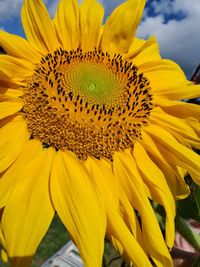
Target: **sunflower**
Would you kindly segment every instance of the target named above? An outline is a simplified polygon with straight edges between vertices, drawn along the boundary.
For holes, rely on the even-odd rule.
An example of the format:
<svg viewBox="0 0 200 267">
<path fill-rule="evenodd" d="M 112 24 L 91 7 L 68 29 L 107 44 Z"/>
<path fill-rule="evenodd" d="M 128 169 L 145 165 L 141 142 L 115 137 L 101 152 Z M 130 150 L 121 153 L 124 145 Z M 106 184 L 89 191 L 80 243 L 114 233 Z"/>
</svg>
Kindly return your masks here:
<svg viewBox="0 0 200 267">
<path fill-rule="evenodd" d="M 104 13 L 102 6 L 95 0 L 84 0 L 79 7 L 78 0 L 61 0 L 54 19 L 51 20 L 42 0 L 25 0 L 22 9 L 22 22 L 27 39 L 0 31 L 0 44 L 7 53 L 0 56 L 0 150 L 1 154 L 0 169 L 0 239 L 4 250 L 12 267 L 23 267 L 30 266 L 32 257 L 46 232 L 56 211 L 68 230 L 73 240 L 78 247 L 85 267 L 101 267 L 105 235 L 130 264 L 140 267 L 147 267 L 152 265 L 169 267 L 173 265 L 169 251 L 173 246 L 174 234 L 175 200 L 186 197 L 189 193 L 189 189 L 184 180 L 185 173 L 189 173 L 195 182 L 199 184 L 200 174 L 200 158 L 191 148 L 200 148 L 200 106 L 180 100 L 198 97 L 200 93 L 200 87 L 188 81 L 179 66 L 170 60 L 161 59 L 157 42 L 153 36 L 148 41 L 135 38 L 136 30 L 141 18 L 145 0 L 128 0 L 115 9 L 104 25 L 102 24 Z M 165 232 L 163 236 L 151 203 L 157 203 L 163 206 L 165 213 Z"/>
</svg>

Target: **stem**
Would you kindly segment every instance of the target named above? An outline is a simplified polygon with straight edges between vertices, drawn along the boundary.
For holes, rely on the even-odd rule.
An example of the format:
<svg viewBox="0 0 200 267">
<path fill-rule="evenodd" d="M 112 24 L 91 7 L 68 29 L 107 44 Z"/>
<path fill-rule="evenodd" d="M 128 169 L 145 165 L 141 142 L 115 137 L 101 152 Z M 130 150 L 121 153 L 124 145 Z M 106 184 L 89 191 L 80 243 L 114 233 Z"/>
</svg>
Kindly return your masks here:
<svg viewBox="0 0 200 267">
<path fill-rule="evenodd" d="M 176 230 L 185 238 L 188 242 L 189 243 L 196 249 L 200 252 L 200 236 L 194 231 L 193 230 L 187 221 L 181 217 L 177 215 L 175 219 Z"/>
</svg>

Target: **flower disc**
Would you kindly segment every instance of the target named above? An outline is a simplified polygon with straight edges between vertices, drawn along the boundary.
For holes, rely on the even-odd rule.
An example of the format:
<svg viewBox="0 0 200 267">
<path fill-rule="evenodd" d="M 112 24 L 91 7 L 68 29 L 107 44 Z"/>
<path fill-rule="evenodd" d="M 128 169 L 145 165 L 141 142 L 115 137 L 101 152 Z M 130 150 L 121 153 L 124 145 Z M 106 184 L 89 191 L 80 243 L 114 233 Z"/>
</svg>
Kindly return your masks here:
<svg viewBox="0 0 200 267">
<path fill-rule="evenodd" d="M 38 139 L 46 146 L 52 146 L 58 149 L 66 149 L 72 151 L 81 159 L 87 159 L 88 156 L 93 156 L 97 158 L 103 157 L 111 160 L 115 151 L 123 150 L 133 146 L 134 140 L 140 136 L 141 126 L 146 122 L 152 108 L 152 98 L 148 81 L 142 74 L 138 74 L 137 68 L 130 62 L 124 61 L 120 55 L 116 55 L 112 57 L 107 53 L 95 50 L 84 53 L 81 50 L 65 51 L 61 49 L 42 58 L 40 65 L 35 69 L 35 73 L 27 82 L 24 97 L 24 112 L 32 137 Z"/>
</svg>

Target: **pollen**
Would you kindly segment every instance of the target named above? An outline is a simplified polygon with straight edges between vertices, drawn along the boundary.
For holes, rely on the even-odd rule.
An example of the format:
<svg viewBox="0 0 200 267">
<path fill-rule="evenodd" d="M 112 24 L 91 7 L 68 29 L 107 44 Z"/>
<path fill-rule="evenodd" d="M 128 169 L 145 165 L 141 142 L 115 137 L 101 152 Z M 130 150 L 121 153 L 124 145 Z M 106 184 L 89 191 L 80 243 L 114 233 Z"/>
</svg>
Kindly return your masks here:
<svg viewBox="0 0 200 267">
<path fill-rule="evenodd" d="M 96 158 L 105 158 L 112 161 L 114 152 L 133 147 L 136 139 L 141 138 L 141 129 L 147 122 L 153 107 L 151 90 L 149 82 L 133 63 L 127 60 L 123 60 L 122 56 L 118 53 L 111 57 L 109 54 L 97 49 L 88 52 L 84 52 L 80 49 L 69 51 L 59 49 L 54 52 L 49 54 L 42 58 L 40 63 L 36 67 L 33 76 L 28 78 L 24 90 L 23 100 L 24 102 L 23 113 L 27 123 L 31 138 L 40 140 L 45 147 L 51 146 L 58 150 L 69 150 L 76 154 L 81 160 L 86 160 L 88 156 L 92 156 Z"/>
</svg>

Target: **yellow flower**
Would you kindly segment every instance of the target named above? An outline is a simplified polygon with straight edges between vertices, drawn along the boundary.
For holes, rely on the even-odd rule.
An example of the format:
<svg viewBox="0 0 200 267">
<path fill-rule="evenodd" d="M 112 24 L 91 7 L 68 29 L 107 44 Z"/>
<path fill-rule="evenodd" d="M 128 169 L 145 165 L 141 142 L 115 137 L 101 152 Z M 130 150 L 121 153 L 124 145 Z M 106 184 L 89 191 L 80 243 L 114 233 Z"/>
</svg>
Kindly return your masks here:
<svg viewBox="0 0 200 267">
<path fill-rule="evenodd" d="M 152 261 L 159 267 L 172 267 L 172 262 L 168 248 L 173 247 L 174 235 L 175 200 L 186 197 L 190 190 L 183 180 L 187 171 L 198 184 L 200 177 L 200 158 L 191 148 L 200 148 L 200 106 L 179 101 L 200 96 L 200 87 L 188 81 L 180 68 L 172 61 L 161 59 L 157 43 L 154 37 L 146 41 L 135 37 L 136 30 L 142 15 L 145 0 L 128 0 L 114 10 L 103 27 L 102 24 L 104 10 L 96 0 L 84 0 L 79 8 L 77 0 L 61 0 L 55 18 L 51 20 L 42 0 L 25 0 L 22 10 L 22 22 L 27 39 L 0 31 L 0 45 L 8 54 L 0 56 L 0 117 L 1 121 L 0 140 L 1 159 L 0 164 L 0 205 L 1 211 L 0 238 L 12 267 L 30 266 L 31 259 L 48 228 L 56 211 L 78 247 L 85 267 L 101 267 L 105 233 L 124 257 L 134 266 L 143 267 L 152 266 Z M 166 213 L 166 227 L 164 238 L 151 205 L 152 200 L 162 205 Z"/>
</svg>

